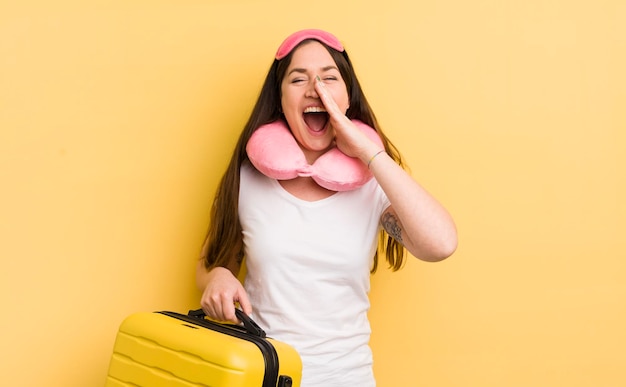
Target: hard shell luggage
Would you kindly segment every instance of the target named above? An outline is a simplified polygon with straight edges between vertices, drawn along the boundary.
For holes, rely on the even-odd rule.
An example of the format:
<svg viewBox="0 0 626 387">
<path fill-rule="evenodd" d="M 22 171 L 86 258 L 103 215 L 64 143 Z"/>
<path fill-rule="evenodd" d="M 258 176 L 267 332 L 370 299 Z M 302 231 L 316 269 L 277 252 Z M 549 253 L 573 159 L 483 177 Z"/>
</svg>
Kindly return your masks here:
<svg viewBox="0 0 626 387">
<path fill-rule="evenodd" d="M 300 387 L 302 366 L 300 357 L 293 347 L 268 337 L 262 329 L 241 311 L 237 309 L 237 317 L 243 322 L 243 326 L 217 323 L 207 320 L 201 310 L 191 311 L 186 315 L 168 311 L 135 313 L 127 317 L 122 323 L 118 331 L 110 363 L 105 387 L 128 387 L 132 386 L 163 387 Z"/>
</svg>

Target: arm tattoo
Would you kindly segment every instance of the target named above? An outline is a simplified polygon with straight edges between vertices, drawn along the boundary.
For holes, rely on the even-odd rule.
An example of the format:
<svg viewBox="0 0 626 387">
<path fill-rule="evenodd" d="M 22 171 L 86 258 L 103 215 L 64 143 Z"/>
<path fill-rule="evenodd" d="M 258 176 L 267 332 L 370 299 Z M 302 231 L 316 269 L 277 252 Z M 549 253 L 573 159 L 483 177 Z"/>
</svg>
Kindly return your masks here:
<svg viewBox="0 0 626 387">
<path fill-rule="evenodd" d="M 402 230 L 401 225 L 399 221 L 392 212 L 387 212 L 383 214 L 381 221 L 383 227 L 389 234 L 391 236 L 399 242 L 403 244 L 402 237 Z"/>
</svg>

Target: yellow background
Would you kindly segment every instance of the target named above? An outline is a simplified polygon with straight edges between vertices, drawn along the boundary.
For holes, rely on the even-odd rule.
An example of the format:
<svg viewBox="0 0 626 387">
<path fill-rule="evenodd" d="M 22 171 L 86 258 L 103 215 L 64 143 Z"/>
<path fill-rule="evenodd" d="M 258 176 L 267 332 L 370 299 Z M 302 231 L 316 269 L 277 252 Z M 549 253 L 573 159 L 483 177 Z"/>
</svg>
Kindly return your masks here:
<svg viewBox="0 0 626 387">
<path fill-rule="evenodd" d="M 209 203 L 241 127 L 249 113 L 276 47 L 289 32 L 314 26 L 335 32 L 348 48 L 366 92 L 384 128 L 406 156 L 414 175 L 450 209 L 458 224 L 461 245 L 454 257 L 431 265 L 412 259 L 399 274 L 382 269 L 372 278 L 372 343 L 379 386 L 626 386 L 626 237 L 626 3 L 620 0 L 561 0 L 321 1 L 300 3 L 289 1 L 37 1 L 1 2 L 0 13 L 0 290 L 2 300 L 0 366 L 4 386 L 102 386 L 117 328 L 124 317 L 134 312 L 196 308 L 199 296 L 194 283 L 194 264 L 207 226 Z"/>
</svg>

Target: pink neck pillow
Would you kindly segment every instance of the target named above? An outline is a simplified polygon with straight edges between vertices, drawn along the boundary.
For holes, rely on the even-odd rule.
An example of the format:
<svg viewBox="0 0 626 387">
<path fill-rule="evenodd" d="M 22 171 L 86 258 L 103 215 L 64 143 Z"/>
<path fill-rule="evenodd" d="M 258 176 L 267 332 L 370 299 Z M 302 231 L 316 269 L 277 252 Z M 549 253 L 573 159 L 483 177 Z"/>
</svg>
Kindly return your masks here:
<svg viewBox="0 0 626 387">
<path fill-rule="evenodd" d="M 356 189 L 370 180 L 373 176 L 365 164 L 358 159 L 347 156 L 335 146 L 321 156 L 310 166 L 307 161 L 303 152 L 284 121 L 278 120 L 259 127 L 252 135 L 247 145 L 246 150 L 251 163 L 262 173 L 271 178 L 279 180 L 287 180 L 299 177 L 311 177 L 320 186 L 333 191 L 346 191 Z M 375 130 L 358 120 L 351 121 L 382 148 L 383 144 Z"/>
</svg>

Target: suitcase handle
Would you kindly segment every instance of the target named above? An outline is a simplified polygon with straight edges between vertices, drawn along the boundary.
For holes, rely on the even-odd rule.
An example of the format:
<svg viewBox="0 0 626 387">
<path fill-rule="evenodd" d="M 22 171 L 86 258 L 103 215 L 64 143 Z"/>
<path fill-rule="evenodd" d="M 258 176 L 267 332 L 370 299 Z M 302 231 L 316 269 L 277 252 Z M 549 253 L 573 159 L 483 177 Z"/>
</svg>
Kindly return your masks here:
<svg viewBox="0 0 626 387">
<path fill-rule="evenodd" d="M 246 314 L 241 310 L 235 307 L 235 314 L 238 319 L 242 322 L 246 332 L 254 336 L 265 338 L 266 334 L 264 330 Z M 188 316 L 203 319 L 207 316 L 201 308 L 196 310 L 191 310 L 188 312 Z"/>
</svg>

